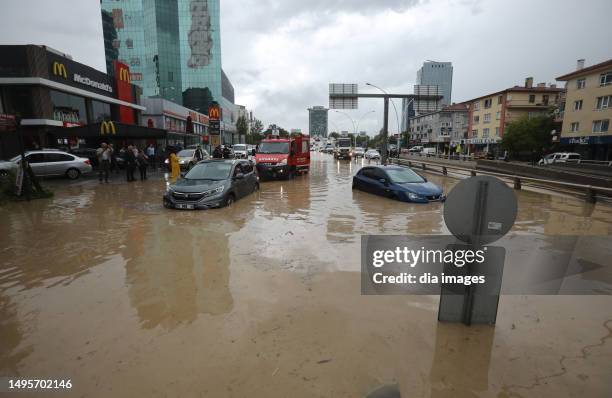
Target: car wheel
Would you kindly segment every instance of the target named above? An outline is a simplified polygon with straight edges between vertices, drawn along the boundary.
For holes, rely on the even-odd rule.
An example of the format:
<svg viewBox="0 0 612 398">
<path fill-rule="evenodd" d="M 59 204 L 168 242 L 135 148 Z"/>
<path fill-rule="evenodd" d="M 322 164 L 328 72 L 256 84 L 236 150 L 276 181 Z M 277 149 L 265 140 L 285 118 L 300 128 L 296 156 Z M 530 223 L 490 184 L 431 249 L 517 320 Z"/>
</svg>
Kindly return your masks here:
<svg viewBox="0 0 612 398">
<path fill-rule="evenodd" d="M 224 207 L 229 207 L 235 202 L 235 198 L 234 194 L 229 194 L 226 198 L 224 203 Z"/>
<path fill-rule="evenodd" d="M 71 168 L 66 171 L 66 175 L 69 179 L 73 180 L 77 179 L 80 175 L 80 171 L 77 169 L 75 168 Z"/>
</svg>

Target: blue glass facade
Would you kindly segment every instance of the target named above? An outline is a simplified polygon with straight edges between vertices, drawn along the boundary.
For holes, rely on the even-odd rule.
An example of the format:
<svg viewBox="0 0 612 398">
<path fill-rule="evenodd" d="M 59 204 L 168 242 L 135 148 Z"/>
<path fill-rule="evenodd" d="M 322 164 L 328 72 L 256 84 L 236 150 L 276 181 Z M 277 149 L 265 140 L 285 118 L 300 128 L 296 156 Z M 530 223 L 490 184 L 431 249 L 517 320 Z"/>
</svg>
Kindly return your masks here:
<svg viewBox="0 0 612 398">
<path fill-rule="evenodd" d="M 216 101 L 223 107 L 224 127 L 231 131 L 236 118 L 237 109 L 233 102 L 233 88 L 227 79 L 223 79 L 220 36 L 220 0 L 101 0 L 104 33 L 107 65 L 116 59 L 129 65 L 132 73 L 132 82 L 142 87 L 144 96 L 153 97 L 158 96 L 206 114 L 210 101 Z M 112 19 L 112 24 L 107 22 Z"/>
<path fill-rule="evenodd" d="M 423 63 L 423 65 L 417 72 L 417 85 L 438 85 L 444 98 L 441 101 L 443 105 L 447 105 L 451 104 L 453 67 L 451 62 L 440 62 L 428 61 Z"/>
</svg>

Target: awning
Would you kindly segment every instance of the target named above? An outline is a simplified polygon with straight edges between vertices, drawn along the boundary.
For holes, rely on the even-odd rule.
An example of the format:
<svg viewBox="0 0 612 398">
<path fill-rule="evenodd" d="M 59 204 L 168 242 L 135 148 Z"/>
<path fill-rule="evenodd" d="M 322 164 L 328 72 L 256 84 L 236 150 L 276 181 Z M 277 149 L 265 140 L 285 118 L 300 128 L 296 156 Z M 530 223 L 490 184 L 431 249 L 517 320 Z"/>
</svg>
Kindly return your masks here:
<svg viewBox="0 0 612 398">
<path fill-rule="evenodd" d="M 61 128 L 57 128 L 49 131 L 50 134 L 58 138 L 67 138 L 71 137 L 88 138 L 98 138 L 102 137 L 115 138 L 148 139 L 163 139 L 167 138 L 168 134 L 166 130 L 136 125 L 131 125 L 114 122 L 101 122 L 77 127 Z"/>
</svg>

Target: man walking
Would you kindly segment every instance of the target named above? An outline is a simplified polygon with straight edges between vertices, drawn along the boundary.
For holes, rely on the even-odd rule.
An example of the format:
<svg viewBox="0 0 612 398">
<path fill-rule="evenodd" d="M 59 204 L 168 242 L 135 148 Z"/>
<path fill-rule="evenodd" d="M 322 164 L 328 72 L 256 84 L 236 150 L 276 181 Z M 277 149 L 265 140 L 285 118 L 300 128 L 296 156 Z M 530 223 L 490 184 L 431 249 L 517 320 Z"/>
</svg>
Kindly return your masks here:
<svg viewBox="0 0 612 398">
<path fill-rule="evenodd" d="M 125 153 L 125 162 L 127 181 L 131 182 L 135 181 L 134 173 L 136 166 L 136 157 L 134 153 L 134 147 L 130 145 L 127 149 Z"/>
<path fill-rule="evenodd" d="M 104 182 L 108 184 L 109 173 L 112 154 L 112 150 L 106 143 L 102 143 L 100 147 L 96 153 L 98 159 L 99 169 L 98 176 L 99 174 L 99 182 L 102 183 L 104 177 Z"/>
<path fill-rule="evenodd" d="M 155 148 L 152 143 L 147 147 L 146 154 L 147 155 L 149 164 L 152 166 L 152 170 L 155 171 Z"/>
</svg>

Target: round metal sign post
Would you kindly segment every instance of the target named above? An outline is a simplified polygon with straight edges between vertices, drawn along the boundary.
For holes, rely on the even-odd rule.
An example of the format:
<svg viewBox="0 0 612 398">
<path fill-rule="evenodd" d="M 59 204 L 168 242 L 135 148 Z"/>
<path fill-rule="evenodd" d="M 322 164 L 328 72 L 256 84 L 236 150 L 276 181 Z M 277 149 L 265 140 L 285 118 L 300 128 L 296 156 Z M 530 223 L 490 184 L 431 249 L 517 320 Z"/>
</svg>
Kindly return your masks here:
<svg viewBox="0 0 612 398">
<path fill-rule="evenodd" d="M 471 275 L 486 275 L 486 283 L 482 285 L 472 285 L 457 287 L 442 286 L 438 318 L 441 321 L 462 322 L 467 325 L 478 323 L 494 324 L 496 320 L 506 250 L 502 247 L 483 246 L 492 243 L 504 236 L 512 227 L 517 215 L 517 201 L 513 191 L 502 181 L 492 176 L 476 176 L 464 180 L 455 186 L 448 195 L 444 208 L 444 218 L 449 231 L 458 239 L 465 243 L 446 246 L 449 250 L 457 251 L 469 249 L 475 251 L 484 249 L 486 256 L 483 262 L 467 263 L 462 269 L 458 269 L 452 264 L 445 264 L 444 271 L 446 275 L 457 273 Z"/>
</svg>

